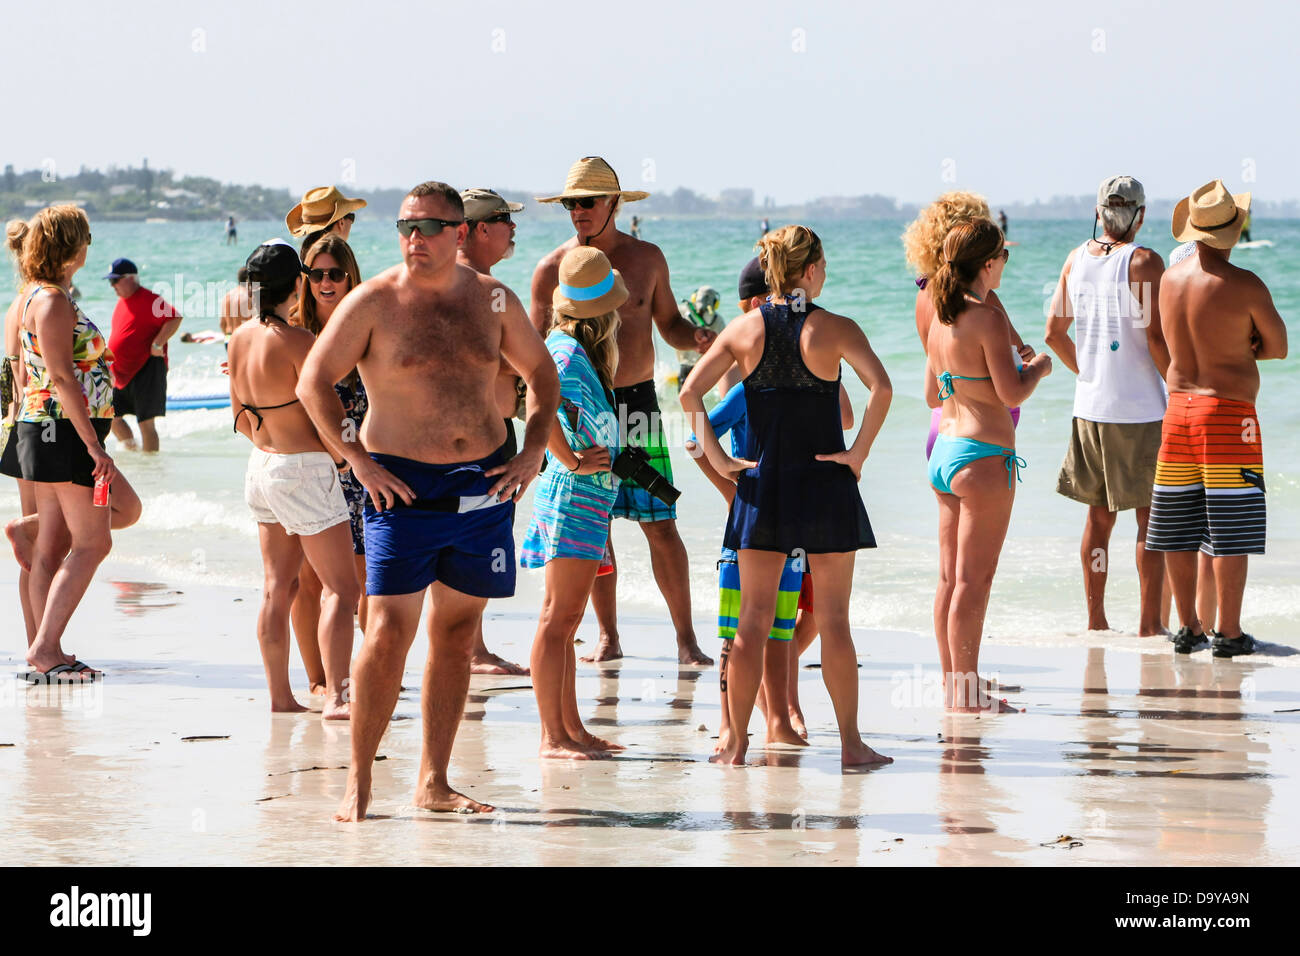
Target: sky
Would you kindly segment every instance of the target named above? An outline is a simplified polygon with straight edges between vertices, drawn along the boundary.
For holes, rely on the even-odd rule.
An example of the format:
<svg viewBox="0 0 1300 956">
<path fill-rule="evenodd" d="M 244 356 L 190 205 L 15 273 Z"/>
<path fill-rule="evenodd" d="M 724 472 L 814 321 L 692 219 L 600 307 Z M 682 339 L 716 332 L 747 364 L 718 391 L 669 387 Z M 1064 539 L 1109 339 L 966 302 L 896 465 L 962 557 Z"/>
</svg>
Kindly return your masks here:
<svg viewBox="0 0 1300 956">
<path fill-rule="evenodd" d="M 227 181 L 303 190 L 322 183 L 405 188 L 424 180 L 558 193 L 573 159 L 594 153 L 609 159 L 626 187 L 668 192 L 682 185 L 707 194 L 741 186 L 785 204 L 819 196 L 877 193 L 919 203 L 953 187 L 977 190 L 996 204 L 1092 193 L 1109 174 L 1134 174 L 1152 197 L 1175 198 L 1216 177 L 1263 200 L 1300 198 L 1300 74 L 1295 47 L 1300 5 L 1289 2 L 1019 2 L 784 2 L 777 0 L 555 4 L 530 0 L 245 2 L 47 0 L 4 7 L 0 53 L 1 161 L 25 170 L 52 161 L 56 170 L 141 164 Z"/>
</svg>

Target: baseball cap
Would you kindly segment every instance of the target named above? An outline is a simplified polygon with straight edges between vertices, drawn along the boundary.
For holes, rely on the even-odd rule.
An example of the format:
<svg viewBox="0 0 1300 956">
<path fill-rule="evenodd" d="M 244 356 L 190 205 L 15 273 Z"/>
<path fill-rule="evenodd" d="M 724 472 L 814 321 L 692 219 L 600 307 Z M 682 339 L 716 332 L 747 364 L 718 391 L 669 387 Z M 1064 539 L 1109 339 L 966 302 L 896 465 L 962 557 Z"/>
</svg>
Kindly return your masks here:
<svg viewBox="0 0 1300 956">
<path fill-rule="evenodd" d="M 521 203 L 509 202 L 493 190 L 482 188 L 471 188 L 460 193 L 464 208 L 464 216 L 466 220 L 479 221 L 500 214 L 521 212 L 524 207 Z"/>
<path fill-rule="evenodd" d="M 755 257 L 744 266 L 740 274 L 739 283 L 739 297 L 743 302 L 755 296 L 766 295 L 770 292 L 759 258 Z"/>
<path fill-rule="evenodd" d="M 270 286 L 288 285 L 299 275 L 307 271 L 299 258 L 297 251 L 283 239 L 276 238 L 259 245 L 247 259 L 246 264 L 248 281 Z"/>
<path fill-rule="evenodd" d="M 1098 190 L 1097 201 L 1098 206 L 1126 207 L 1141 206 L 1145 204 L 1145 193 L 1142 184 L 1132 176 L 1113 176 L 1102 182 Z"/>
<path fill-rule="evenodd" d="M 107 279 L 117 279 L 125 275 L 134 275 L 138 274 L 138 270 L 135 264 L 131 260 L 124 258 L 119 258 L 113 261 L 110 272 L 102 278 Z"/>
</svg>

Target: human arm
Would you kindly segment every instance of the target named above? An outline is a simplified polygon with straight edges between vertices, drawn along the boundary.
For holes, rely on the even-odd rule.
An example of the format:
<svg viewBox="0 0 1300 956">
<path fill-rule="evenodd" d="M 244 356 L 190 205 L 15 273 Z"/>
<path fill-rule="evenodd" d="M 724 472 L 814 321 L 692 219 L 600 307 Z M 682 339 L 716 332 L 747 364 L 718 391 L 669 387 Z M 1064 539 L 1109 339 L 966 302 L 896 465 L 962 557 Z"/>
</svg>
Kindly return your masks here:
<svg viewBox="0 0 1300 956">
<path fill-rule="evenodd" d="M 484 473 L 498 479 L 489 492 L 502 500 L 508 497 L 519 498 L 539 472 L 559 404 L 560 388 L 556 367 L 546 346 L 516 296 L 503 286 L 499 286 L 505 291 L 505 309 L 501 316 L 502 327 L 501 354 L 527 384 L 524 442 L 519 453 L 512 459 Z"/>
<path fill-rule="evenodd" d="M 1009 313 L 994 290 L 990 290 L 986 297 L 986 303 L 998 311 L 1005 317 L 1008 324 L 1012 345 L 1020 356 L 1023 362 L 1029 362 L 1033 357 L 1036 351 L 1024 342 L 1020 334 L 1011 321 Z"/>
<path fill-rule="evenodd" d="M 376 292 L 363 283 L 341 300 L 321 335 L 310 348 L 302 362 L 295 393 L 310 417 L 321 440 L 335 457 L 339 455 L 352 467 L 353 476 L 368 492 L 377 511 L 382 511 L 395 505 L 399 498 L 409 505 L 415 496 L 407 485 L 371 458 L 362 441 L 358 430 L 348 426 L 344 408 L 333 385 L 350 373 L 367 353 L 376 311 Z"/>
<path fill-rule="evenodd" d="M 978 324 L 980 341 L 991 382 L 1000 401 L 1009 408 L 1022 404 L 1034 390 L 1039 380 L 1050 373 L 1052 365 L 1050 355 L 1039 353 L 1017 370 L 1012 354 L 1009 325 L 1002 314 L 991 309 L 970 309 L 963 320 Z M 934 392 L 937 398 L 937 382 Z"/>
<path fill-rule="evenodd" d="M 1288 341 L 1285 323 L 1277 311 L 1267 287 L 1257 277 L 1253 277 L 1255 286 L 1251 299 L 1251 317 L 1257 342 L 1254 348 L 1256 360 L 1277 359 L 1285 358 L 1288 353 Z"/>
<path fill-rule="evenodd" d="M 1148 349 L 1152 359 L 1162 378 L 1166 378 L 1170 359 L 1170 353 L 1163 334 L 1159 309 L 1159 289 L 1164 270 L 1164 263 L 1160 256 L 1152 250 L 1138 247 L 1131 258 L 1129 273 L 1130 289 L 1139 305 L 1141 320 L 1145 326 Z"/>
<path fill-rule="evenodd" d="M 682 317 L 671 288 L 669 271 L 666 260 L 658 247 L 645 243 L 653 260 L 653 273 L 654 279 L 651 306 L 651 314 L 654 322 L 665 342 L 674 348 L 704 354 L 718 337 L 717 333 L 694 325 Z"/>
<path fill-rule="evenodd" d="M 86 396 L 75 374 L 73 358 L 73 338 L 77 317 L 74 309 L 67 296 L 54 292 L 39 294 L 28 308 L 41 349 L 41 354 L 54 393 L 62 407 L 64 417 L 71 422 L 78 436 L 83 442 L 94 464 L 92 474 L 95 479 L 111 482 L 117 478 L 118 472 L 111 458 L 100 443 L 91 420 Z"/>
<path fill-rule="evenodd" d="M 530 290 L 530 302 L 529 319 L 534 328 L 540 336 L 545 337 L 549 331 L 551 320 L 551 305 L 553 294 L 558 285 L 558 257 L 553 253 L 541 259 L 533 274 Z"/>
<path fill-rule="evenodd" d="M 709 460 L 715 472 L 725 480 L 732 480 L 741 471 L 756 466 L 752 461 L 734 458 L 723 451 L 712 423 L 704 407 L 703 398 L 734 362 L 741 365 L 740 358 L 754 348 L 752 316 L 757 316 L 756 312 L 730 323 L 696 365 L 679 391 L 679 401 L 695 434 L 699 448 Z"/>
<path fill-rule="evenodd" d="M 1067 283 L 1072 257 L 1064 265 L 1053 297 L 1045 332 L 1045 342 L 1068 369 L 1077 375 L 1078 371 L 1077 357 L 1075 345 L 1069 334 L 1069 329 L 1074 319 Z"/>
<path fill-rule="evenodd" d="M 869 392 L 866 408 L 861 427 L 852 445 L 844 451 L 817 455 L 816 460 L 838 462 L 851 468 L 856 479 L 860 479 L 862 467 L 879 432 L 892 401 L 892 385 L 884 367 L 870 345 L 866 335 L 858 325 L 847 318 L 835 316 L 842 357 L 858 375 Z"/>
<path fill-rule="evenodd" d="M 600 444 L 579 450 L 575 450 L 570 446 L 562 425 L 557 417 L 552 423 L 548 438 L 547 448 L 555 459 L 566 469 L 572 473 L 583 475 L 588 475 L 610 470 L 611 464 L 609 448 Z M 571 410 L 565 410 L 572 422 L 577 417 Z"/>
<path fill-rule="evenodd" d="M 151 355 L 160 356 L 164 354 L 167 342 L 174 335 L 181 325 L 183 318 L 175 308 L 160 297 L 155 295 L 153 306 L 156 316 L 165 320 L 151 342 Z"/>
</svg>

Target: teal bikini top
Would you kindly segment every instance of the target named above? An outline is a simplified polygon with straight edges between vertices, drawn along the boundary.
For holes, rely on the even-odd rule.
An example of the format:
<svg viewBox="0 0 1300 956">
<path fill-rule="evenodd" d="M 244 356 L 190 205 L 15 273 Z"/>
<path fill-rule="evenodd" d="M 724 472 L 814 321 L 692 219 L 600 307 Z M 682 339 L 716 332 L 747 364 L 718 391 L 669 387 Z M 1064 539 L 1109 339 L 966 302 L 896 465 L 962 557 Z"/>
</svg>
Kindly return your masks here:
<svg viewBox="0 0 1300 956">
<path fill-rule="evenodd" d="M 939 391 L 938 396 L 941 401 L 953 396 L 955 390 L 954 379 L 973 381 L 991 381 L 991 376 L 976 377 L 957 375 L 945 370 L 936 377 L 939 384 Z"/>
</svg>

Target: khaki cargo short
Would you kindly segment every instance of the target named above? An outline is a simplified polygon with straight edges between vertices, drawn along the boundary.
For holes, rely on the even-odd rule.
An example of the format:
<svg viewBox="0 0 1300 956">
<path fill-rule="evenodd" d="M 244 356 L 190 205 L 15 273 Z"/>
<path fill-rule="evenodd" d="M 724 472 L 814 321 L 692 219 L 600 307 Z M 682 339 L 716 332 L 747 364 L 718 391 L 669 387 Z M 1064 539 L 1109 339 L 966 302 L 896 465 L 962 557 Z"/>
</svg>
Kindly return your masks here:
<svg viewBox="0 0 1300 956">
<path fill-rule="evenodd" d="M 1162 421 L 1126 424 L 1093 422 L 1075 417 L 1073 421 L 1071 442 L 1059 475 L 1057 489 L 1059 494 L 1091 506 L 1105 506 L 1112 512 L 1150 507 L 1157 459 L 1161 442 Z"/>
</svg>

